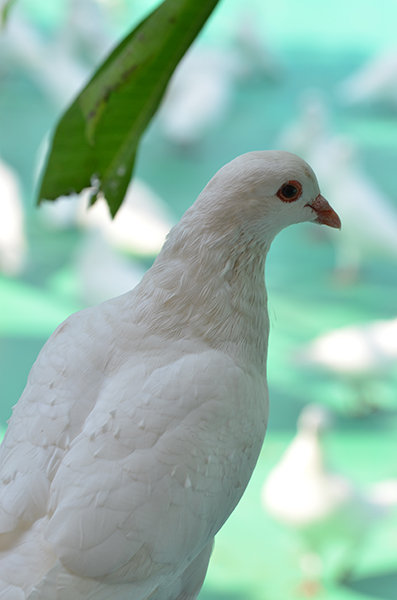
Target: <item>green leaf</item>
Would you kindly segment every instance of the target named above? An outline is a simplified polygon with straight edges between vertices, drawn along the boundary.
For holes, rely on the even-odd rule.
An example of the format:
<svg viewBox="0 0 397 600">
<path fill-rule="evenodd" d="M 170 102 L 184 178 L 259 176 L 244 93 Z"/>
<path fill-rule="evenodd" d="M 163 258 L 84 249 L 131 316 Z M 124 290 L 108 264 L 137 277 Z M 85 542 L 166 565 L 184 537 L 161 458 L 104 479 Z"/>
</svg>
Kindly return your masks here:
<svg viewBox="0 0 397 600">
<path fill-rule="evenodd" d="M 113 217 L 121 204 L 132 174 L 138 145 L 141 136 L 158 107 L 172 73 L 185 52 L 193 41 L 219 0 L 165 0 L 118 45 L 96 72 L 91 80 L 61 118 L 56 129 L 41 184 L 38 201 L 50 200 L 92 187 L 92 202 L 101 194 L 105 196 Z"/>
<path fill-rule="evenodd" d="M 0 27 L 4 27 L 8 18 L 9 13 L 11 8 L 15 1 L 16 0 L 0 0 Z"/>
</svg>

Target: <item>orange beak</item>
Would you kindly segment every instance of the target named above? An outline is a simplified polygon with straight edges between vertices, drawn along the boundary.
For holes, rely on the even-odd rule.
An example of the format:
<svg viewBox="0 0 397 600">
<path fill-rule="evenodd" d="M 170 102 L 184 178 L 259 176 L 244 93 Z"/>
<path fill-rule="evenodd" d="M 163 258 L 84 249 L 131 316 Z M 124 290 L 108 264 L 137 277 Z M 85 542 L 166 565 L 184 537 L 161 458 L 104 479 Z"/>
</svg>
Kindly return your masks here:
<svg viewBox="0 0 397 600">
<path fill-rule="evenodd" d="M 339 217 L 329 204 L 321 194 L 319 194 L 312 203 L 309 203 L 305 206 L 309 206 L 317 215 L 315 222 L 329 226 L 334 228 L 341 229 L 341 222 Z"/>
</svg>

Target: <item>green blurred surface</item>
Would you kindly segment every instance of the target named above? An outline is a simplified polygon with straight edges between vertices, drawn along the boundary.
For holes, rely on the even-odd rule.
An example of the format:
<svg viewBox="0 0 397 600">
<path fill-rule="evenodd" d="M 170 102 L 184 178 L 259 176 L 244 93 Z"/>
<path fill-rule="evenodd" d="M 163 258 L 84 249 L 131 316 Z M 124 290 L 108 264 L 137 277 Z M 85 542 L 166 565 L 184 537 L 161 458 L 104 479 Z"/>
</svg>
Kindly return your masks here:
<svg viewBox="0 0 397 600">
<path fill-rule="evenodd" d="M 329 451 L 335 466 L 362 484 L 397 475 L 396 456 L 397 407 L 395 370 L 377 382 L 373 391 L 384 398 L 385 412 L 356 420 L 345 409 L 352 405 L 354 393 L 346 381 L 295 366 L 292 358 L 298 346 L 324 331 L 353 323 L 395 316 L 397 275 L 396 260 L 384 255 L 370 255 L 365 259 L 360 280 L 353 286 L 339 286 L 332 277 L 334 250 L 329 237 L 323 236 L 311 225 L 301 225 L 280 234 L 268 256 L 267 275 L 271 329 L 269 355 L 270 420 L 263 453 L 244 498 L 219 535 L 201 600 L 286 600 L 300 597 L 297 542 L 295 534 L 275 524 L 260 507 L 260 489 L 266 476 L 294 434 L 297 415 L 307 402 L 324 402 L 339 414 L 329 440 Z M 350 2 L 336 1 L 319 3 L 314 0 L 282 0 L 272 3 L 254 2 L 263 17 L 265 37 L 283 66 L 279 82 L 261 80 L 243 83 L 235 92 L 230 110 L 221 122 L 215 124 L 198 147 L 184 153 L 170 150 L 160 135 L 156 122 L 149 128 L 138 157 L 137 173 L 165 199 L 177 217 L 190 204 L 212 174 L 225 162 L 248 150 L 273 148 L 281 129 L 297 115 L 301 93 L 310 87 L 322 91 L 332 111 L 332 126 L 340 133 L 350 136 L 359 146 L 366 171 L 397 205 L 394 175 L 397 156 L 397 114 L 372 110 L 341 109 L 335 98 L 334 86 L 361 64 L 371 52 L 394 42 L 397 4 L 394 0 Z M 29 370 L 41 346 L 60 321 L 83 305 L 75 292 L 74 258 L 82 235 L 79 231 L 50 232 L 38 218 L 34 210 L 33 182 L 38 148 L 60 112 L 21 67 L 0 72 L 0 155 L 19 172 L 27 211 L 30 251 L 28 267 L 19 280 L 0 276 L 0 427 L 4 428 L 11 408 L 21 393 Z M 397 516 L 392 516 L 369 534 L 357 564 L 357 571 L 350 585 L 337 585 L 328 572 L 319 600 L 397 599 Z M 24 9 L 29 18 L 49 34 L 64 15 L 64 2 L 25 1 Z M 224 0 L 203 37 L 212 41 L 228 35 L 230 24 L 241 8 L 240 2 Z M 142 13 L 145 3 L 120 1 L 111 26 L 115 32 L 125 31 L 127 19 L 121 9 L 127 6 L 132 23 L 134 5 Z"/>
</svg>

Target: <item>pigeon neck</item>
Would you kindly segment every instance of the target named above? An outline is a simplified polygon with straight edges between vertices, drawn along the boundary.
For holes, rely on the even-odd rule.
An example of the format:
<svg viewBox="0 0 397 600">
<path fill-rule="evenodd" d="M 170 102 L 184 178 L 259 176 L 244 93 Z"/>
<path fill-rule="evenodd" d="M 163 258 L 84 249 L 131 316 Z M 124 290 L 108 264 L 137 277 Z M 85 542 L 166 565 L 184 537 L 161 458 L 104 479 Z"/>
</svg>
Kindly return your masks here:
<svg viewBox="0 0 397 600">
<path fill-rule="evenodd" d="M 268 247 L 265 243 L 257 244 L 238 233 L 220 237 L 204 231 L 198 231 L 196 226 L 190 233 L 184 229 L 183 236 L 178 235 L 178 231 L 172 232 L 159 256 L 139 287 L 138 293 L 142 295 L 140 304 L 143 308 L 139 318 L 145 321 L 154 332 L 174 338 L 192 337 L 255 365 L 265 373 L 269 325 L 267 311 L 267 301 L 264 277 L 264 266 Z"/>
</svg>

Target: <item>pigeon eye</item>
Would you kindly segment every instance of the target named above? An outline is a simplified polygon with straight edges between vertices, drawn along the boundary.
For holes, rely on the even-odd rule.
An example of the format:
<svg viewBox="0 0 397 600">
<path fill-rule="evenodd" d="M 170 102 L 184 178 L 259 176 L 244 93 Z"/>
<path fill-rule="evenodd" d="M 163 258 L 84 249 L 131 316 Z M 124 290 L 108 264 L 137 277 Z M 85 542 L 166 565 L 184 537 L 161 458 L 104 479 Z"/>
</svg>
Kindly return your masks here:
<svg viewBox="0 0 397 600">
<path fill-rule="evenodd" d="M 284 202 L 292 202 L 298 199 L 302 192 L 302 188 L 301 184 L 297 181 L 293 180 L 294 181 L 289 181 L 281 186 L 276 195 Z"/>
</svg>

